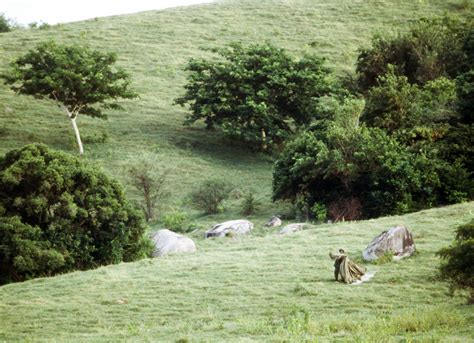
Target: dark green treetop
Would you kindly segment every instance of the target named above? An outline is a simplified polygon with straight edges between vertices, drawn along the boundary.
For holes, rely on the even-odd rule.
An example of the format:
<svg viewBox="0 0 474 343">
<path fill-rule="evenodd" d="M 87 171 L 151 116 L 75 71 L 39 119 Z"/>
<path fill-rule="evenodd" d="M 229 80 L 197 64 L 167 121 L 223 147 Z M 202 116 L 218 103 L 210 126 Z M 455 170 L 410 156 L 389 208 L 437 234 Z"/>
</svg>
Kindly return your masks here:
<svg viewBox="0 0 474 343">
<path fill-rule="evenodd" d="M 219 55 L 219 60 L 191 59 L 186 68 L 189 73 L 185 95 L 177 99 L 175 103 L 184 105 L 188 102 L 191 110 L 186 123 L 191 124 L 203 118 L 208 128 L 220 126 L 226 134 L 265 150 L 267 146 L 280 143 L 297 127 L 311 122 L 318 99 L 332 91 L 328 68 L 323 65 L 323 59 L 313 56 L 306 56 L 297 61 L 284 50 L 267 43 L 245 47 L 240 44 L 234 44 L 222 49 L 213 50 Z"/>
</svg>

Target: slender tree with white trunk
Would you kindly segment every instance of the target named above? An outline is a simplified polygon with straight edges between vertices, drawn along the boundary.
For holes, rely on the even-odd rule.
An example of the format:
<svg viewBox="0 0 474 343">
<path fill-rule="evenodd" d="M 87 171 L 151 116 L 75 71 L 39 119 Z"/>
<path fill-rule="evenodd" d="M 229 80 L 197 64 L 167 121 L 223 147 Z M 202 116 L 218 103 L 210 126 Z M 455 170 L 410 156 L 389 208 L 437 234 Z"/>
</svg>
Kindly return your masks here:
<svg viewBox="0 0 474 343">
<path fill-rule="evenodd" d="M 55 101 L 68 117 L 74 130 L 80 154 L 84 151 L 77 123 L 77 119 L 80 114 L 106 119 L 108 117 L 101 110 L 105 108 L 117 109 L 122 108 L 114 101 L 120 98 L 133 98 L 137 95 L 129 89 L 130 80 L 127 72 L 121 68 L 114 67 L 117 58 L 114 53 L 104 53 L 77 45 L 61 45 L 50 41 L 39 45 L 11 63 L 11 69 L 5 74 L 1 76 L 8 85 L 17 93 Z"/>
</svg>

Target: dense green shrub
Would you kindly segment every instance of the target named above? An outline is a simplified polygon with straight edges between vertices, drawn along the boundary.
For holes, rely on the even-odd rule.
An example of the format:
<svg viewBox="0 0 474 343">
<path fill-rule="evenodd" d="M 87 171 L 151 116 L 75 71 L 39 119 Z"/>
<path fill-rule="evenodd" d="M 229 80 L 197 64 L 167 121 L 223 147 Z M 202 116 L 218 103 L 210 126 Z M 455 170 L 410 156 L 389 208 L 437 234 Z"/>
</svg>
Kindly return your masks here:
<svg viewBox="0 0 474 343">
<path fill-rule="evenodd" d="M 409 145 L 419 141 L 435 141 L 441 139 L 447 131 L 446 125 L 459 115 L 454 111 L 456 98 L 456 82 L 442 77 L 432 81 L 428 81 L 423 87 L 415 84 L 410 84 L 405 76 L 399 76 L 394 73 L 393 66 L 389 65 L 387 74 L 380 76 L 377 80 L 377 84 L 370 89 L 366 97 L 366 105 L 360 120 L 370 126 L 379 127 L 392 134 L 396 134 L 399 141 Z"/>
<path fill-rule="evenodd" d="M 52 247 L 50 242 L 42 238 L 42 233 L 40 227 L 33 227 L 22 222 L 18 216 L 8 217 L 0 216 L 0 284 L 6 283 L 10 281 L 17 281 L 43 275 L 51 275 L 62 270 L 66 262 L 64 256 Z"/>
<path fill-rule="evenodd" d="M 472 69 L 467 72 L 460 75 L 457 79 L 457 93 L 459 100 L 458 109 L 462 119 L 462 123 L 471 125 L 474 124 L 474 69 Z"/>
<path fill-rule="evenodd" d="M 383 215 L 403 213 L 440 204 L 444 204 L 466 200 L 472 187 L 469 175 L 460 163 L 449 163 L 439 158 L 434 150 L 414 150 L 402 143 L 382 129 L 369 127 L 359 124 L 358 117 L 361 111 L 359 102 L 351 99 L 346 99 L 343 104 L 334 103 L 332 119 L 322 123 L 317 123 L 288 144 L 274 165 L 273 180 L 273 199 L 290 199 L 297 204 L 303 204 L 308 214 L 315 203 L 325 204 L 330 219 L 357 219 L 361 217 L 375 217 Z"/>
<path fill-rule="evenodd" d="M 396 142 L 379 129 L 370 129 L 363 127 L 352 132 L 345 132 L 338 127 L 330 128 L 326 138 L 319 140 L 313 132 L 305 132 L 287 145 L 274 166 L 273 183 L 274 199 L 290 199 L 299 203 L 304 202 L 309 210 L 316 203 L 322 203 L 329 209 L 330 219 L 358 219 L 362 214 L 366 217 L 375 217 L 380 215 L 404 212 L 409 206 L 407 196 L 412 185 L 404 182 L 410 179 L 418 180 L 420 176 L 411 166 L 409 157 Z M 362 210 L 359 204 L 363 204 Z"/>
<path fill-rule="evenodd" d="M 208 128 L 219 126 L 228 135 L 263 150 L 272 145 L 280 143 L 287 138 L 294 128 L 311 122 L 315 113 L 314 109 L 320 97 L 331 92 L 332 87 L 329 78 L 329 71 L 323 64 L 323 60 L 315 56 L 306 56 L 298 60 L 288 55 L 286 51 L 268 44 L 253 45 L 245 47 L 237 43 L 226 48 L 216 50 L 219 60 L 192 59 L 185 69 L 190 72 L 185 95 L 175 101 L 183 106 L 188 102 L 192 112 L 186 120 L 189 125 L 203 118 Z"/>
<path fill-rule="evenodd" d="M 224 210 L 223 204 L 224 200 L 228 199 L 230 192 L 232 189 L 232 185 L 228 182 L 224 180 L 216 178 L 212 178 L 204 181 L 191 194 L 191 202 L 196 208 L 201 210 L 209 214 L 213 214 L 221 212 Z"/>
<path fill-rule="evenodd" d="M 367 101 L 361 121 L 370 126 L 382 128 L 412 152 L 416 154 L 420 152 L 437 161 L 430 169 L 435 168 L 440 177 L 442 186 L 435 192 L 439 202 L 453 202 L 472 198 L 474 191 L 472 176 L 474 172 L 474 141 L 473 110 L 474 22 L 471 17 L 463 21 L 447 17 L 433 19 L 422 19 L 412 26 L 409 32 L 393 37 L 375 36 L 372 48 L 361 51 L 357 64 L 359 86 Z M 454 181 L 459 175 L 461 183 L 466 187 L 461 192 Z"/>
<path fill-rule="evenodd" d="M 459 226 L 456 231 L 456 240 L 452 245 L 439 251 L 438 255 L 444 260 L 440 267 L 441 276 L 449 280 L 453 291 L 457 289 L 466 289 L 469 293 L 469 301 L 472 305 L 474 301 L 474 231 L 474 219 L 464 225 Z"/>
<path fill-rule="evenodd" d="M 1 238 L 0 255 L 0 270 L 3 281 L 17 281 L 80 269 L 89 269 L 101 265 L 135 260 L 148 255 L 150 246 L 143 234 L 146 228 L 142 216 L 130 206 L 119 183 L 111 179 L 101 171 L 77 158 L 48 149 L 45 145 L 37 144 L 8 152 L 0 161 L 0 234 Z"/>
<path fill-rule="evenodd" d="M 378 84 L 370 89 L 366 97 L 366 106 L 360 120 L 369 126 L 382 128 L 399 142 L 414 152 L 422 151 L 437 158 L 448 161 L 453 164 L 461 162 L 468 172 L 472 163 L 471 158 L 473 149 L 472 124 L 465 123 L 469 118 L 470 114 L 458 114 L 457 95 L 459 86 L 454 80 L 450 80 L 443 77 L 428 82 L 424 85 L 410 84 L 405 76 L 394 75 L 393 68 L 389 67 L 387 74 L 378 78 Z"/>
<path fill-rule="evenodd" d="M 381 127 L 389 131 L 401 142 L 412 147 L 413 151 L 428 150 L 449 163 L 460 166 L 470 173 L 474 172 L 474 144 L 472 106 L 473 91 L 474 35 L 474 23 L 471 18 L 463 21 L 446 17 L 437 19 L 423 19 L 414 25 L 409 32 L 390 38 L 378 36 L 374 38 L 372 48 L 361 51 L 357 64 L 359 87 L 367 96 L 367 105 L 362 120 L 371 126 Z M 472 183 L 464 191 L 472 196 Z"/>
<path fill-rule="evenodd" d="M 328 215 L 328 211 L 325 205 L 321 203 L 315 202 L 312 207 L 311 210 L 312 215 L 315 221 L 318 222 L 324 222 L 326 219 Z"/>
<path fill-rule="evenodd" d="M 470 19 L 463 21 L 446 17 L 438 19 L 423 19 L 413 25 L 409 32 L 393 37 L 376 36 L 372 48 L 361 51 L 357 63 L 359 90 L 365 100 L 350 99 L 338 100 L 320 98 L 315 109 L 314 120 L 306 131 L 287 144 L 274 166 L 273 199 L 290 199 L 306 218 L 312 215 L 311 210 L 316 204 L 324 204 L 330 219 L 353 219 L 400 213 L 472 199 L 474 195 L 474 141 L 472 113 L 474 46 L 474 22 Z"/>
<path fill-rule="evenodd" d="M 360 89 L 364 92 L 377 84 L 377 79 L 388 72 L 388 65 L 394 65 L 396 74 L 405 76 L 410 84 L 417 84 L 421 85 L 441 77 L 455 78 L 468 67 L 469 56 L 466 54 L 474 26 L 472 20 L 462 21 L 447 17 L 433 19 L 422 19 L 412 26 L 409 32 L 393 37 L 375 36 L 372 42 L 372 47 L 367 49 L 361 49 L 357 62 L 356 70 L 358 74 L 358 82 Z"/>
</svg>

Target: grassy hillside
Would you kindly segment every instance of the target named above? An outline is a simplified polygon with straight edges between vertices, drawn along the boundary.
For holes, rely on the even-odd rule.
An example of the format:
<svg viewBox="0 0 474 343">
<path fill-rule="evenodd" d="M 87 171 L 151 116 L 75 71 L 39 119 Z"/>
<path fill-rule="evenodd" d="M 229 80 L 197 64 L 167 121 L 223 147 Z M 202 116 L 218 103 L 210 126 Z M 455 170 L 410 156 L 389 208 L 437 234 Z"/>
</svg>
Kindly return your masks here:
<svg viewBox="0 0 474 343">
<path fill-rule="evenodd" d="M 135 341 L 232 341 L 342 341 L 379 342 L 383 341 L 466 342 L 474 340 L 474 313 L 471 306 L 464 305 L 465 298 L 449 297 L 447 285 L 435 279 L 439 261 L 434 252 L 452 241 L 454 227 L 474 217 L 474 202 L 396 217 L 390 217 L 367 221 L 320 225 L 293 235 L 282 236 L 274 229 L 245 237 L 203 240 L 197 241 L 198 251 L 193 254 L 171 256 L 100 268 L 95 270 L 7 285 L 0 288 L 0 341 Z M 327 253 L 343 247 L 354 258 L 360 261 L 361 252 L 375 235 L 397 223 L 404 223 L 412 230 L 419 255 L 404 260 L 377 265 L 364 263 L 376 275 L 369 282 L 356 286 L 333 282 L 333 264 Z"/>
<path fill-rule="evenodd" d="M 465 14 L 461 0 L 402 1 L 376 0 L 370 1 L 316 0 L 270 0 L 256 1 L 245 0 L 241 1 L 224 1 L 198 6 L 96 19 L 43 29 L 18 31 L 0 35 L 0 72 L 4 70 L 12 59 L 21 55 L 41 41 L 52 39 L 65 43 L 81 43 L 105 51 L 116 51 L 119 57 L 119 64 L 132 73 L 134 89 L 140 94 L 140 99 L 124 102 L 125 111 L 109 111 L 109 121 L 81 117 L 78 121 L 84 140 L 87 158 L 98 163 L 115 176 L 126 182 L 124 168 L 142 155 L 155 159 L 160 166 L 172 169 L 169 184 L 173 195 L 166 203 L 167 207 L 181 207 L 183 197 L 202 179 L 214 174 L 231 179 L 237 186 L 254 188 L 264 199 L 264 211 L 271 206 L 268 201 L 271 191 L 271 158 L 246 151 L 225 140 L 218 132 L 208 132 L 198 125 L 193 127 L 182 127 L 186 109 L 173 105 L 173 100 L 182 94 L 185 75 L 182 69 L 189 58 L 211 55 L 201 49 L 220 46 L 237 41 L 248 43 L 268 41 L 288 49 L 292 54 L 316 53 L 326 57 L 329 65 L 339 74 L 352 70 L 358 48 L 369 44 L 370 38 L 376 32 L 394 32 L 405 29 L 410 22 L 422 16 L 440 15 L 447 12 L 457 15 Z M 56 148 L 76 153 L 72 130 L 66 116 L 51 103 L 14 95 L 5 85 L 0 85 L 0 154 L 32 142 L 43 142 Z M 103 136 L 107 137 L 104 143 L 99 142 Z"/>
<path fill-rule="evenodd" d="M 420 17 L 444 14 L 465 15 L 469 8 L 465 0 L 359 0 L 228 0 L 205 5 L 97 19 L 43 29 L 17 31 L 0 35 L 0 73 L 6 69 L 9 62 L 40 42 L 50 39 L 65 43 L 82 43 L 101 50 L 118 52 L 119 64 L 132 73 L 134 89 L 141 95 L 139 99 L 122 102 L 124 111 L 108 111 L 109 121 L 80 117 L 78 121 L 85 145 L 86 157 L 126 184 L 129 198 L 138 198 L 127 182 L 125 169 L 143 157 L 156 161 L 158 167 L 171 170 L 167 185 L 172 195 L 163 202 L 162 213 L 177 210 L 187 211 L 200 229 L 193 234 L 198 246 L 198 253 L 136 262 L 0 287 L 0 341 L 175 341 L 283 341 L 321 340 L 372 341 L 472 341 L 474 337 L 474 314 L 461 297 L 450 298 L 447 294 L 447 285 L 435 279 L 438 260 L 434 252 L 452 241 L 454 227 L 474 216 L 474 202 L 402 216 L 359 222 L 320 225 L 291 236 L 278 236 L 275 230 L 263 230 L 264 221 L 282 209 L 270 202 L 272 156 L 253 153 L 225 140 L 218 131 L 208 132 L 202 126 L 182 127 L 187 110 L 173 104 L 173 100 L 182 94 L 186 76 L 182 69 L 190 57 L 211 56 L 205 49 L 239 41 L 250 43 L 269 41 L 299 56 L 307 52 L 321 54 L 338 75 L 352 71 L 359 47 L 368 45 L 374 33 L 404 31 L 409 23 Z M 73 134 L 66 116 L 50 102 L 14 95 L 5 85 L 0 85 L 0 154 L 34 141 L 76 154 Z M 241 192 L 253 187 L 261 203 L 259 211 L 250 218 L 257 226 L 250 237 L 204 240 L 201 232 L 215 222 L 239 217 L 241 199 L 232 198 L 223 214 L 204 217 L 189 208 L 185 197 L 200 181 L 214 175 L 229 179 Z M 376 234 L 398 223 L 405 223 L 414 233 L 419 253 L 415 258 L 379 265 L 368 265 L 378 272 L 373 280 L 360 286 L 348 286 L 332 281 L 332 263 L 327 256 L 329 251 L 343 247 L 358 261 L 363 249 Z"/>
</svg>

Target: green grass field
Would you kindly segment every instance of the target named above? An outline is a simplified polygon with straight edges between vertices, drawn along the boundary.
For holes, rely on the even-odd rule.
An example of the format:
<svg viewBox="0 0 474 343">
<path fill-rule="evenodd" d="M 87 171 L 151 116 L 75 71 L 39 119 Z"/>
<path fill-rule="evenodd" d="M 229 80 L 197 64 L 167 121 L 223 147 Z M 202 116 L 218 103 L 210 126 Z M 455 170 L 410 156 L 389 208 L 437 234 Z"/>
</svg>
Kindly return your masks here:
<svg viewBox="0 0 474 343">
<path fill-rule="evenodd" d="M 7 285 L 0 288 L 0 341 L 121 341 L 208 341 L 212 342 L 245 341 L 294 341 L 427 342 L 466 342 L 474 340 L 474 312 L 463 297 L 449 297 L 447 285 L 436 279 L 438 260 L 434 253 L 452 240 L 454 227 L 474 217 L 474 202 L 400 216 L 357 222 L 319 225 L 292 235 L 282 236 L 277 234 L 277 228 L 265 231 L 259 225 L 251 236 L 232 238 L 197 240 L 198 251 L 192 254 L 176 255 L 105 267 L 95 270 Z M 333 282 L 333 264 L 327 253 L 342 247 L 357 261 L 361 261 L 361 252 L 375 235 L 399 223 L 405 223 L 413 233 L 419 254 L 404 260 L 377 265 L 364 263 L 375 275 L 371 281 L 355 286 Z"/>
<path fill-rule="evenodd" d="M 198 245 L 198 253 L 106 267 L 95 270 L 0 287 L 0 341 L 175 341 L 302 341 L 306 340 L 337 341 L 472 341 L 474 337 L 474 314 L 461 297 L 449 298 L 446 285 L 434 279 L 439 261 L 434 252 L 452 241 L 454 227 L 473 216 L 474 202 L 407 215 L 360 222 L 318 226 L 293 236 L 282 237 L 261 228 L 266 219 L 282 210 L 280 205 L 271 203 L 271 177 L 273 156 L 251 152 L 227 140 L 218 131 L 208 132 L 200 125 L 185 128 L 182 124 L 187 110 L 172 104 L 182 94 L 186 75 L 182 69 L 190 57 L 212 57 L 207 48 L 221 47 L 232 42 L 254 43 L 267 41 L 287 49 L 296 56 L 311 52 L 324 56 L 337 75 L 353 72 L 358 48 L 368 46 L 372 34 L 405 31 L 410 23 L 421 17 L 449 14 L 464 17 L 474 7 L 471 0 L 223 0 L 212 4 L 97 19 L 33 30 L 20 30 L 0 35 L 0 73 L 5 71 L 9 62 L 41 42 L 51 39 L 64 43 L 81 43 L 103 51 L 117 51 L 120 65 L 131 73 L 138 99 L 122 102 L 124 111 L 108 111 L 108 121 L 79 117 L 78 123 L 85 145 L 85 159 L 100 166 L 126 186 L 129 199 L 139 199 L 126 177 L 126 168 L 143 158 L 155 161 L 158 168 L 172 170 L 166 183 L 171 195 L 162 201 L 160 214 L 183 210 L 199 228 L 193 235 Z M 72 130 L 66 116 L 52 103 L 14 94 L 0 83 L 0 155 L 29 143 L 40 142 L 73 154 L 77 153 Z M 376 234 L 400 222 L 405 223 L 414 232 L 419 254 L 405 261 L 368 266 L 378 271 L 372 282 L 355 287 L 332 282 L 332 264 L 327 255 L 330 249 L 346 248 L 355 258 Z M 258 227 L 250 237 L 218 240 L 203 240 L 201 232 L 216 222 L 240 217 L 241 199 L 234 197 L 228 202 L 224 214 L 204 216 L 189 206 L 186 197 L 200 181 L 211 176 L 220 176 L 232 182 L 238 193 L 252 188 L 261 202 L 258 212 L 249 218 Z M 162 227 L 159 217 L 151 229 Z"/>
</svg>

